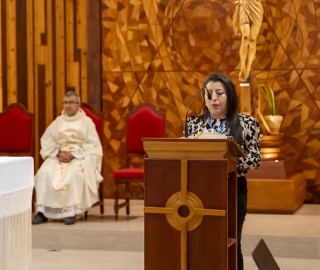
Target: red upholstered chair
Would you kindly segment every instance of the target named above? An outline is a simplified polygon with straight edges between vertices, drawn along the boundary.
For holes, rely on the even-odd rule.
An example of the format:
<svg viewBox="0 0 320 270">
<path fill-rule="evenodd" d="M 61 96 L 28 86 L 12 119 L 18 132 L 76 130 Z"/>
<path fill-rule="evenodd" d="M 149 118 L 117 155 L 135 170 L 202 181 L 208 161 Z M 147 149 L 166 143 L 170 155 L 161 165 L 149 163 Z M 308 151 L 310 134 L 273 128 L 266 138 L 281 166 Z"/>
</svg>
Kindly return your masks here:
<svg viewBox="0 0 320 270">
<path fill-rule="evenodd" d="M 81 109 L 85 112 L 87 116 L 91 118 L 94 123 L 96 127 L 97 132 L 99 136 L 102 145 L 103 139 L 102 141 L 103 127 L 103 118 L 102 113 L 98 112 L 92 107 L 89 105 L 85 103 L 81 103 Z M 102 183 L 100 183 L 99 194 L 99 196 L 100 200 L 91 207 L 100 206 L 100 213 L 103 214 L 104 214 L 104 199 L 102 189 Z M 87 219 L 87 212 L 85 212 L 85 219 Z M 103 169 L 103 165 L 102 167 L 101 171 Z"/>
<path fill-rule="evenodd" d="M 0 156 L 29 156 L 33 157 L 34 153 L 34 114 L 27 111 L 24 105 L 17 103 L 13 103 L 8 106 L 5 109 L 0 115 Z M 32 204 L 32 211 L 34 212 L 35 207 L 34 205 L 35 197 L 35 193 L 33 193 Z"/>
<path fill-rule="evenodd" d="M 145 156 L 146 154 L 143 148 L 142 138 L 159 138 L 164 137 L 165 129 L 165 114 L 151 104 L 146 103 L 142 103 L 126 115 L 126 141 L 125 164 L 124 168 L 114 171 L 114 176 L 115 192 L 114 190 L 115 201 L 114 205 L 115 219 L 118 220 L 118 213 L 120 208 L 126 207 L 126 214 L 130 215 L 130 200 L 132 197 L 130 191 L 130 183 L 135 182 L 144 182 L 144 168 L 134 168 L 130 167 L 130 158 L 137 155 L 140 156 Z M 119 184 L 124 184 L 125 191 L 124 198 L 125 202 L 119 204 Z"/>
<path fill-rule="evenodd" d="M 34 115 L 26 110 L 26 109 L 22 104 L 18 103 L 13 103 L 8 106 L 0 115 L 0 156 L 33 156 L 34 152 Z"/>
</svg>

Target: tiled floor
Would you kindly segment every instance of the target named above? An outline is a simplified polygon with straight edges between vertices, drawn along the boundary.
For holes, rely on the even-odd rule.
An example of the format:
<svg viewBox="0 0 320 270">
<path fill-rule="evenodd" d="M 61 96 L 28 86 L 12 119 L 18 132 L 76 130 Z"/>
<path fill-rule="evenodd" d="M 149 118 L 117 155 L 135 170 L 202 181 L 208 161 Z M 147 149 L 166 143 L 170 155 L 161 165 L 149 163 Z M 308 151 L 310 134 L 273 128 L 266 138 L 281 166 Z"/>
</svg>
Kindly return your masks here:
<svg viewBox="0 0 320 270">
<path fill-rule="evenodd" d="M 131 216 L 127 219 L 122 208 L 118 222 L 114 220 L 112 200 L 105 200 L 106 212 L 102 217 L 96 208 L 89 211 L 89 216 L 87 221 L 80 217 L 75 225 L 67 226 L 61 221 L 50 221 L 44 224 L 33 226 L 33 257 L 31 270 L 76 270 L 101 270 L 143 270 L 143 226 L 144 222 L 143 213 L 143 201 L 132 201 Z M 275 258 L 281 270 L 320 270 L 320 205 L 304 205 L 293 215 L 248 214 L 244 228 L 242 245 L 245 258 L 245 270 L 258 270 L 251 256 L 251 253 L 260 239 L 264 239 Z"/>
</svg>

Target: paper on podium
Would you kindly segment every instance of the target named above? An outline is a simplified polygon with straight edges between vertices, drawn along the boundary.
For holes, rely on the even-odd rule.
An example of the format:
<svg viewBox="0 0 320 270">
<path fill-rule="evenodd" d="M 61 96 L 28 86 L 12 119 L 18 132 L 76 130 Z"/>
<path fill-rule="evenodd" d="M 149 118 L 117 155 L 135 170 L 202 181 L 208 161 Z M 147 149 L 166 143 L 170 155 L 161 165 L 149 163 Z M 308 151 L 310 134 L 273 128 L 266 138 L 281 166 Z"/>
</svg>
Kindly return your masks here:
<svg viewBox="0 0 320 270">
<path fill-rule="evenodd" d="M 205 131 L 207 132 L 202 132 L 197 135 L 196 137 L 202 139 L 226 139 L 227 137 L 226 135 L 219 133 L 213 132 L 209 132 Z"/>
</svg>

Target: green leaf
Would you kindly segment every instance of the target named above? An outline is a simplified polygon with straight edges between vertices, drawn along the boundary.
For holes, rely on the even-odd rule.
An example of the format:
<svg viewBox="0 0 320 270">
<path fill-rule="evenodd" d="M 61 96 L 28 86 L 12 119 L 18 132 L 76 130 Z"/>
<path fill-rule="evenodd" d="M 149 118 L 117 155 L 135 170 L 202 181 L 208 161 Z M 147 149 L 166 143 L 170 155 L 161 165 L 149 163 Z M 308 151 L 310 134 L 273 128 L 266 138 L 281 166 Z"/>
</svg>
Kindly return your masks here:
<svg viewBox="0 0 320 270">
<path fill-rule="evenodd" d="M 271 87 L 269 87 L 270 91 L 270 101 L 271 107 L 270 105 L 271 111 L 271 115 L 276 115 L 275 108 L 275 102 L 274 95 L 273 91 Z"/>
<path fill-rule="evenodd" d="M 275 106 L 275 100 L 273 91 L 271 87 L 269 85 L 269 89 L 268 93 L 264 86 L 261 86 L 261 90 L 264 95 L 265 99 L 266 99 L 268 106 L 270 110 L 271 115 L 276 115 Z"/>
</svg>

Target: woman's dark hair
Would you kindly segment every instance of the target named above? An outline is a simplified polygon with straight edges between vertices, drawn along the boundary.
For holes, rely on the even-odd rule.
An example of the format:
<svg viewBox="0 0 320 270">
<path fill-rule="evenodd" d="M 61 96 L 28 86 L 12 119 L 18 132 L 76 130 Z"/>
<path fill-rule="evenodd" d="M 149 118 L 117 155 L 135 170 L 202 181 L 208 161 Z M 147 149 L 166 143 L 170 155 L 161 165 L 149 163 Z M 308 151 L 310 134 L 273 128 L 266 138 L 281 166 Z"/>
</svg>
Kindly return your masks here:
<svg viewBox="0 0 320 270">
<path fill-rule="evenodd" d="M 240 124 L 238 106 L 238 100 L 236 91 L 233 83 L 230 78 L 225 75 L 216 73 L 209 75 L 206 79 L 203 84 L 202 90 L 202 94 L 204 102 L 204 113 L 202 116 L 205 121 L 210 117 L 210 112 L 205 104 L 206 86 L 209 82 L 219 82 L 223 84 L 225 88 L 227 99 L 227 103 L 226 126 L 226 130 L 229 130 L 229 133 L 238 144 L 242 144 L 244 139 L 242 136 L 242 127 Z"/>
</svg>

